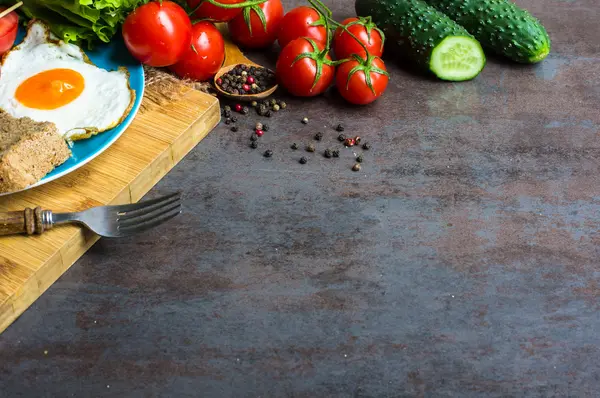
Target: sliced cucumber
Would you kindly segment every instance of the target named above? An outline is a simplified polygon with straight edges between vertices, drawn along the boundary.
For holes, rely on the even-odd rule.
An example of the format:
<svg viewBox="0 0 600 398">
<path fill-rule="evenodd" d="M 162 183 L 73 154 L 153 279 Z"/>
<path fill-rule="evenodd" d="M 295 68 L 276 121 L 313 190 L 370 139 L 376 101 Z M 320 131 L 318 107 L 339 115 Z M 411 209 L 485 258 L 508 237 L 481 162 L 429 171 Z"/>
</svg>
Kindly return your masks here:
<svg viewBox="0 0 600 398">
<path fill-rule="evenodd" d="M 455 81 L 469 80 L 477 76 L 485 65 L 485 56 L 481 47 L 475 38 L 461 26 L 444 14 L 421 0 L 355 0 L 355 8 L 359 16 L 371 16 L 373 21 L 383 30 L 391 43 L 395 43 L 405 56 L 424 69 L 428 70 L 441 79 Z"/>
<path fill-rule="evenodd" d="M 440 79 L 452 81 L 462 81 L 470 79 L 474 76 L 478 75 L 484 67 L 486 62 L 481 45 L 478 41 L 471 37 L 461 36 L 448 36 L 441 41 L 432 51 L 430 61 L 430 69 Z"/>
</svg>

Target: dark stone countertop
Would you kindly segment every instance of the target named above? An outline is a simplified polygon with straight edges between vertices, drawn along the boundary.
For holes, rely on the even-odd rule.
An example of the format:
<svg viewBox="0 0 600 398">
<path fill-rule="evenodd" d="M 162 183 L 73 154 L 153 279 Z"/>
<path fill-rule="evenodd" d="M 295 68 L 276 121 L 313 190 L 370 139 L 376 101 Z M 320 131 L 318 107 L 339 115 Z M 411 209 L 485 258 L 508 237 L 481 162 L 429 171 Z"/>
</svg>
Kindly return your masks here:
<svg viewBox="0 0 600 398">
<path fill-rule="evenodd" d="M 242 118 L 238 134 L 220 125 L 147 195 L 151 197 L 178 189 L 185 190 L 184 214 L 147 234 L 123 240 L 101 240 L 0 337 L 0 396 L 5 397 L 363 397 L 596 396 L 599 384 L 600 276 L 599 268 L 600 158 L 600 43 L 596 0 L 519 0 L 545 23 L 554 42 L 549 59 L 533 67 L 517 66 L 492 58 L 476 81 L 457 84 L 434 81 L 387 62 L 393 78 L 383 99 L 369 107 L 347 107 L 335 92 L 310 100 L 289 99 L 290 108 L 267 121 L 272 129 L 261 139 L 261 147 L 274 149 L 274 158 L 266 159 L 247 145 L 254 116 Z M 359 173 L 352 172 L 352 150 L 344 150 L 337 161 L 311 153 L 307 165 L 297 163 L 302 153 L 289 150 L 290 142 L 308 143 L 317 130 L 326 134 L 318 149 L 337 145 L 333 128 L 339 121 L 373 144 Z M 352 16 L 352 2 L 334 2 L 336 18 Z M 299 122 L 303 116 L 311 118 L 307 126 Z"/>
</svg>

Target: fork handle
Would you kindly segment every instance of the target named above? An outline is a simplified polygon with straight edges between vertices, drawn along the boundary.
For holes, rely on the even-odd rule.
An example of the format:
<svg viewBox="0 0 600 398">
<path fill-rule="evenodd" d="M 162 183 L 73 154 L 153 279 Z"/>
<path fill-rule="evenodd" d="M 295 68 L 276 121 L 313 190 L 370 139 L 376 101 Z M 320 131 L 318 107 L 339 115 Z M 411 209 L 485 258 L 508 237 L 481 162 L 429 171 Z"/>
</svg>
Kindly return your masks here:
<svg viewBox="0 0 600 398">
<path fill-rule="evenodd" d="M 26 234 L 28 235 L 41 234 L 47 230 L 52 229 L 53 223 L 51 222 L 52 218 L 52 212 L 49 210 L 42 210 L 40 206 L 34 209 L 28 208 L 22 211 L 6 212 L 0 213 L 0 235 Z"/>
</svg>

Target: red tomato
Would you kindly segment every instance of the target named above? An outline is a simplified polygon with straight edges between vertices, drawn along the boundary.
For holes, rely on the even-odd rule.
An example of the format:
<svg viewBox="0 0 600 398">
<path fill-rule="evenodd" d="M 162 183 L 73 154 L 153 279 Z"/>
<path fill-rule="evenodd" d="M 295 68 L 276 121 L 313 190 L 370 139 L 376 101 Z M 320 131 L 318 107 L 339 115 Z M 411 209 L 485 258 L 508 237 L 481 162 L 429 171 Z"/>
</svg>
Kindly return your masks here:
<svg viewBox="0 0 600 398">
<path fill-rule="evenodd" d="M 291 41 L 301 37 L 307 37 L 312 38 L 317 42 L 325 43 L 327 40 L 327 32 L 324 25 L 324 21 L 319 13 L 313 8 L 305 6 L 301 6 L 293 9 L 284 16 L 281 22 L 278 37 L 278 41 L 281 48 L 283 48 Z M 321 25 L 315 26 L 310 25 L 320 20 Z"/>
<path fill-rule="evenodd" d="M 193 25 L 192 30 L 192 39 L 191 44 L 183 55 L 179 62 L 168 68 L 182 78 L 190 78 L 199 81 L 204 81 L 213 77 L 218 71 L 223 63 L 225 57 L 224 40 L 220 32 L 213 23 L 206 21 L 202 21 Z"/>
<path fill-rule="evenodd" d="M 225 8 L 217 6 L 203 0 L 187 0 L 188 6 L 193 10 L 195 10 L 193 14 L 196 18 L 207 19 L 216 22 L 228 22 L 242 12 L 242 8 Z M 217 3 L 228 5 L 244 2 L 244 0 L 216 0 Z"/>
<path fill-rule="evenodd" d="M 276 66 L 276 75 L 279 83 L 289 91 L 293 95 L 305 97 L 314 96 L 323 93 L 331 84 L 334 78 L 335 68 L 327 63 L 331 62 L 331 58 L 327 53 L 323 51 L 325 47 L 323 43 L 313 41 L 314 45 L 306 38 L 298 38 L 286 45 L 280 54 Z M 297 55 L 311 53 L 311 57 L 304 57 L 295 61 Z M 319 64 L 321 67 L 321 75 L 317 77 Z"/>
<path fill-rule="evenodd" d="M 374 57 L 371 63 L 366 65 L 362 65 L 355 58 L 341 64 L 338 68 L 336 74 L 336 85 L 342 97 L 351 103 L 361 105 L 368 104 L 379 98 L 386 88 L 389 80 L 388 76 L 385 74 L 386 70 L 384 62 L 378 57 Z M 366 78 L 366 72 L 370 75 L 372 89 L 370 88 Z M 362 68 L 351 74 L 352 69 L 358 66 Z"/>
<path fill-rule="evenodd" d="M 362 21 L 357 18 L 348 18 L 342 22 L 342 25 L 353 23 L 346 29 L 359 39 L 365 46 L 370 54 L 380 57 L 383 52 L 383 38 L 380 30 L 371 21 Z M 356 40 L 339 26 L 334 33 L 333 44 L 334 53 L 337 59 L 344 59 L 349 57 L 353 54 L 365 55 L 365 51 Z"/>
<path fill-rule="evenodd" d="M 229 32 L 234 42 L 243 47 L 255 49 L 265 48 L 270 46 L 275 42 L 279 27 L 284 15 L 284 10 L 280 0 L 269 0 L 257 6 L 247 7 L 244 10 L 228 23 Z M 259 11 L 263 13 L 265 21 L 264 27 L 259 15 Z M 247 13 L 250 20 L 250 30 L 245 19 Z"/>
<path fill-rule="evenodd" d="M 6 52 L 11 49 L 15 41 L 18 29 L 18 17 L 14 11 L 0 19 L 0 56 Z M 0 7 L 0 13 L 8 8 L 7 7 Z"/>
<path fill-rule="evenodd" d="M 126 46 L 134 57 L 144 64 L 156 67 L 168 66 L 177 62 L 183 54 L 190 46 L 192 28 L 190 20 L 183 8 L 171 1 L 155 1 L 139 7 L 130 14 L 126 19 L 123 26 L 123 35 Z"/>
</svg>

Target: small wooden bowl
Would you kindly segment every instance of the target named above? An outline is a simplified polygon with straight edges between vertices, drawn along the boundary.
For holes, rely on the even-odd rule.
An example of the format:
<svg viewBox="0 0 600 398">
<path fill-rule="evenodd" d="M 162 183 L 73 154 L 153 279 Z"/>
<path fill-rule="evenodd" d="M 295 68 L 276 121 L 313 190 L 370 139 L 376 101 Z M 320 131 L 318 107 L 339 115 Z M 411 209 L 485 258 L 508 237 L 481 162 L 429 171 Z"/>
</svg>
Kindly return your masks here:
<svg viewBox="0 0 600 398">
<path fill-rule="evenodd" d="M 232 42 L 227 29 L 227 24 L 223 23 L 215 24 L 222 34 L 224 39 L 225 57 L 223 64 L 221 68 L 214 77 L 213 83 L 218 94 L 224 97 L 234 100 L 244 102 L 248 102 L 260 100 L 268 97 L 274 93 L 279 86 L 276 84 L 267 90 L 257 94 L 247 94 L 235 95 L 224 91 L 216 84 L 216 80 L 239 64 L 244 64 L 249 67 L 251 66 L 264 68 L 245 57 L 236 44 Z"/>
<path fill-rule="evenodd" d="M 246 62 L 238 62 L 234 64 L 226 66 L 221 68 L 214 78 L 213 82 L 218 94 L 230 99 L 238 101 L 248 102 L 261 100 L 268 97 L 274 93 L 278 87 L 277 83 L 272 87 L 262 92 L 255 94 L 244 94 L 238 95 L 229 93 L 221 89 L 216 82 L 222 75 L 228 72 L 234 68 L 239 64 L 244 64 L 248 66 L 248 67 L 253 66 L 257 67 L 258 65 L 250 61 L 250 63 Z"/>
</svg>

